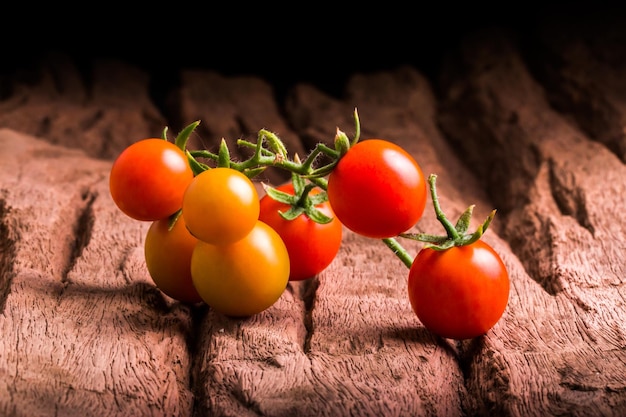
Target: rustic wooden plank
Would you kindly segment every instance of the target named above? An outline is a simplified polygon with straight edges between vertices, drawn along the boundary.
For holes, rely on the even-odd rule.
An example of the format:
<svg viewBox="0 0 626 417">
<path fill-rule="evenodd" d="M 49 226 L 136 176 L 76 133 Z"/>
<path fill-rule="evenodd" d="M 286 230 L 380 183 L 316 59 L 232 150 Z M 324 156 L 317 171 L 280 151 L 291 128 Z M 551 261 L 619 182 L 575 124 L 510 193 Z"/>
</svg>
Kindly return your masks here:
<svg viewBox="0 0 626 417">
<path fill-rule="evenodd" d="M 437 173 L 440 200 L 449 217 L 456 217 L 470 204 L 476 204 L 476 223 L 495 207 L 499 213 L 484 238 L 502 255 L 512 277 L 511 298 L 502 320 L 484 337 L 459 343 L 434 337 L 424 329 L 411 311 L 406 294 L 407 269 L 381 243 L 346 232 L 340 255 L 319 278 L 291 284 L 278 302 L 267 311 L 245 320 L 228 319 L 203 306 L 190 308 L 165 297 L 150 283 L 140 251 L 147 225 L 124 218 L 109 198 L 106 178 L 109 165 L 68 148 L 99 149 L 93 156 L 106 157 L 106 150 L 163 129 L 155 115 L 142 74 L 132 71 L 128 80 L 122 77 L 125 67 L 95 69 L 92 86 L 83 85 L 80 76 L 63 66 L 44 74 L 35 84 L 20 84 L 0 101 L 0 127 L 8 125 L 67 147 L 56 147 L 9 129 L 0 130 L 0 329 L 0 412 L 9 415 L 269 415 L 425 415 L 429 416 L 468 415 L 622 415 L 626 408 L 624 295 L 624 165 L 608 141 L 597 141 L 593 129 L 571 119 L 583 113 L 549 106 L 555 92 L 536 82 L 514 42 L 500 31 L 467 41 L 444 69 L 441 96 L 436 96 L 428 80 L 411 67 L 350 77 L 342 98 L 328 96 L 311 85 L 298 85 L 280 109 L 269 85 L 255 78 L 226 78 L 208 71 L 185 71 L 168 114 L 178 127 L 200 118 L 202 127 L 192 141 L 215 147 L 220 139 L 253 138 L 259 128 L 269 128 L 288 141 L 288 149 L 303 152 L 320 140 L 331 144 L 337 126 L 352 134 L 352 111 L 358 106 L 364 137 L 383 137 L 399 143 L 416 156 L 426 173 Z M 593 68 L 604 80 L 578 77 L 571 96 L 583 91 L 614 117 L 605 119 L 607 132 L 614 132 L 624 115 L 617 74 L 590 55 L 553 48 L 547 64 L 567 62 L 566 69 Z M 441 231 L 429 208 L 415 230 L 433 232 Z M 128 130 L 114 118 L 127 112 L 137 130 Z M 409 252 L 416 253 L 420 245 L 406 241 Z M 132 93 L 127 96 L 114 91 L 120 85 Z M 108 148 L 112 136 L 122 141 Z"/>
<path fill-rule="evenodd" d="M 500 220 L 504 224 L 503 235 L 528 273 L 521 288 L 516 285 L 505 328 L 510 329 L 493 340 L 497 347 L 497 382 L 488 370 L 495 365 L 470 349 L 472 356 L 467 390 L 497 389 L 501 393 L 480 408 L 485 412 L 509 415 L 622 415 L 626 409 L 626 385 L 624 355 L 626 327 L 623 318 L 624 300 L 623 293 L 626 265 L 624 261 L 626 226 L 621 212 L 626 203 L 626 171 L 624 165 L 608 148 L 589 138 L 565 117 L 555 112 L 547 102 L 543 88 L 530 75 L 511 38 L 502 33 L 482 33 L 467 40 L 447 69 L 445 94 L 439 119 L 443 130 L 483 181 L 496 205 L 503 208 Z"/>
<path fill-rule="evenodd" d="M 408 271 L 380 241 L 359 237 L 346 230 L 341 254 L 326 271 L 296 292 L 293 282 L 288 296 L 302 296 L 288 316 L 283 313 L 284 297 L 273 307 L 252 321 L 205 324 L 211 330 L 201 345 L 208 346 L 200 365 L 206 395 L 202 401 L 209 415 L 410 415 L 462 415 L 466 395 L 462 372 L 453 344 L 435 338 L 420 325 L 410 307 L 406 291 Z M 414 70 L 404 69 L 397 73 L 355 78 L 349 89 L 355 97 L 344 101 L 336 100 L 309 86 L 298 87 L 291 98 L 290 115 L 307 114 L 302 124 L 294 123 L 301 133 L 321 141 L 332 141 L 335 131 L 332 121 L 340 121 L 348 134 L 353 126 L 351 100 L 359 101 L 365 135 L 384 137 L 402 144 L 422 162 L 428 173 L 444 171 L 442 160 L 450 166 L 450 182 L 445 173 L 442 178 L 443 202 L 449 206 L 451 216 L 460 214 L 471 202 L 479 202 L 478 215 L 488 213 L 492 208 L 480 192 L 480 188 L 445 144 L 441 135 L 431 140 L 439 144 L 433 146 L 427 133 L 438 133 L 433 120 L 435 99 L 426 80 Z M 300 331 L 290 334 L 271 333 L 271 338 L 279 338 L 282 347 L 272 355 L 266 335 L 247 342 L 241 335 L 253 328 L 257 336 L 258 320 L 267 320 L 280 329 L 288 328 L 283 321 L 299 323 Z M 424 226 L 430 230 L 441 231 L 430 211 Z M 406 247 L 416 254 L 419 244 L 408 240 Z M 453 185 L 462 183 L 468 186 L 455 189 Z M 368 91 L 368 96 L 358 96 L 360 91 Z M 207 316 L 208 322 L 215 320 L 216 316 Z M 299 108 L 297 103 L 303 103 L 306 109 Z M 459 196 L 467 197 L 468 202 L 462 201 Z"/>
<path fill-rule="evenodd" d="M 0 326 L 2 337 L 0 343 L 0 414 L 13 416 L 84 415 L 122 416 L 135 415 L 185 415 L 190 413 L 193 397 L 189 385 L 191 318 L 189 309 L 167 300 L 151 285 L 143 263 L 142 243 L 147 224 L 133 221 L 120 214 L 110 198 L 108 190 L 108 174 L 110 163 L 87 158 L 83 152 L 51 145 L 35 138 L 3 128 L 0 132 L 0 222 L 2 284 Z"/>
<path fill-rule="evenodd" d="M 346 360 L 341 354 L 345 346 L 361 346 L 361 340 L 338 340 L 329 336 L 345 333 L 351 326 L 351 317 L 347 315 L 342 322 L 335 322 L 336 327 L 323 332 L 317 329 L 317 321 L 313 319 L 311 309 L 313 303 L 318 303 L 318 282 L 290 283 L 290 290 L 271 308 L 257 317 L 244 321 L 236 321 L 213 315 L 207 317 L 208 332 L 201 332 L 206 337 L 201 344 L 205 349 L 200 348 L 199 377 L 194 379 L 200 382 L 207 392 L 200 400 L 199 410 L 206 410 L 207 415 L 291 415 L 295 412 L 299 415 L 340 415 L 352 412 L 359 414 L 391 409 L 397 411 L 396 407 L 405 402 L 395 397 L 386 398 L 381 394 L 379 386 L 370 386 L 367 393 L 359 393 L 368 386 L 368 376 L 373 375 L 373 366 L 370 360 L 360 362 L 354 352 L 346 353 L 352 360 Z M 359 381 L 349 384 L 342 376 L 350 364 L 354 369 L 365 368 Z M 336 352 L 337 359 L 310 350 L 320 344 Z M 321 310 L 336 317 L 335 303 L 331 303 Z M 378 405 L 363 400 L 363 395 L 380 397 Z M 339 367 L 341 371 L 337 376 L 333 374 L 334 367 Z M 358 304 L 358 297 L 352 297 L 350 304 Z M 315 338 L 308 334 L 312 328 L 316 328 Z M 321 324 L 328 328 L 328 319 L 322 319 Z M 200 97 L 196 105 L 206 108 Z M 271 323 L 269 336 L 265 322 Z M 416 403 L 409 401 L 407 407 L 415 407 Z M 247 100 L 247 96 L 239 95 L 238 100 Z M 311 360 L 318 355 L 324 360 Z"/>
<path fill-rule="evenodd" d="M 159 136 L 166 123 L 164 118 L 150 96 L 150 76 L 136 67 L 115 59 L 100 59 L 91 63 L 87 70 L 79 68 L 77 63 L 65 54 L 49 53 L 38 67 L 13 77 L 0 78 L 7 93 L 0 95 L 0 126 L 33 135 L 51 143 L 84 150 L 87 155 L 98 158 L 113 159 L 129 144 L 142 138 L 155 135 Z"/>
<path fill-rule="evenodd" d="M 430 85 L 419 73 L 407 68 L 401 68 L 397 71 L 355 76 L 347 83 L 345 104 L 340 104 L 346 113 L 348 103 L 359 103 L 359 113 L 362 119 L 364 137 L 382 137 L 398 143 L 413 154 L 426 173 L 435 173 L 439 176 L 438 187 L 441 203 L 451 219 L 455 218 L 470 204 L 476 204 L 475 222 L 483 220 L 494 207 L 485 194 L 484 187 L 456 154 L 438 128 L 435 117 L 438 104 Z M 495 395 L 493 390 L 482 392 L 467 389 L 463 381 L 468 359 L 459 351 L 456 343 L 434 339 L 435 351 L 423 354 L 428 359 L 426 364 L 421 364 L 419 371 L 429 380 L 428 387 L 437 386 L 438 394 L 426 391 L 436 402 L 454 404 L 460 400 L 461 411 L 425 408 L 419 411 L 418 415 L 473 415 L 483 402 Z M 512 278 L 512 294 L 520 284 L 515 278 L 524 276 L 523 270 L 506 244 L 493 233 L 498 227 L 500 220 L 497 215 L 491 230 L 484 238 L 503 256 Z M 485 337 L 478 355 L 489 358 L 497 355 L 497 338 L 501 336 L 512 308 L 508 308 L 500 323 Z M 307 104 L 312 120 L 328 120 L 323 115 L 329 108 L 327 102 L 314 100 L 316 93 L 307 90 L 294 102 Z M 441 225 L 435 221 L 431 206 L 416 226 L 416 231 L 442 233 Z M 433 373 L 429 366 L 435 367 L 439 350 L 451 352 L 442 363 L 450 378 L 435 377 L 436 383 L 426 376 Z M 404 270 L 390 269 L 388 254 L 379 254 L 373 258 L 375 264 L 387 265 L 386 269 L 394 271 L 395 279 L 401 282 L 407 278 Z M 424 331 L 422 325 L 413 317 L 411 328 Z M 403 242 L 412 253 L 416 253 L 420 246 Z M 362 264 L 363 270 L 368 271 L 374 267 L 369 260 Z M 406 290 L 395 293 L 398 300 L 406 299 Z M 450 393 L 458 393 L 459 399 L 455 399 Z M 373 280 L 381 279 L 366 272 Z M 311 129 L 307 127 L 308 131 L 324 129 Z M 407 318 L 405 311 L 401 317 Z"/>
</svg>

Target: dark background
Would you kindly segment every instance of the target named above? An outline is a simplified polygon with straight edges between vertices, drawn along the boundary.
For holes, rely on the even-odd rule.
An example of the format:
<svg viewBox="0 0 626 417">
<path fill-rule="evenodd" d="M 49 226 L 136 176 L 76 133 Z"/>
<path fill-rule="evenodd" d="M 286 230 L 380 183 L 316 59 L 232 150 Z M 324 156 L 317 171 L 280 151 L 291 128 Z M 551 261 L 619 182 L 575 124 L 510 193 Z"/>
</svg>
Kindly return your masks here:
<svg viewBox="0 0 626 417">
<path fill-rule="evenodd" d="M 547 21 L 582 20 L 621 13 L 621 6 L 588 1 L 566 2 L 547 1 L 542 3 L 520 2 L 479 3 L 471 2 L 419 2 L 400 4 L 378 2 L 370 5 L 347 6 L 336 3 L 324 7 L 311 2 L 282 6 L 175 2 L 162 5 L 138 6 L 130 4 L 91 3 L 84 6 L 58 4 L 14 6 L 10 13 L 4 13 L 0 32 L 4 53 L 0 73 L 13 73 L 37 64 L 43 55 L 51 51 L 64 52 L 76 59 L 79 64 L 87 66 L 92 59 L 101 57 L 118 58 L 140 66 L 164 82 L 172 82 L 180 68 L 207 68 L 229 75 L 256 75 L 265 78 L 281 92 L 296 82 L 310 82 L 332 93 L 338 93 L 351 73 L 391 69 L 404 64 L 414 65 L 428 76 L 435 76 L 444 55 L 469 33 L 494 25 L 507 27 L 523 35 L 530 33 L 538 23 Z"/>
</svg>

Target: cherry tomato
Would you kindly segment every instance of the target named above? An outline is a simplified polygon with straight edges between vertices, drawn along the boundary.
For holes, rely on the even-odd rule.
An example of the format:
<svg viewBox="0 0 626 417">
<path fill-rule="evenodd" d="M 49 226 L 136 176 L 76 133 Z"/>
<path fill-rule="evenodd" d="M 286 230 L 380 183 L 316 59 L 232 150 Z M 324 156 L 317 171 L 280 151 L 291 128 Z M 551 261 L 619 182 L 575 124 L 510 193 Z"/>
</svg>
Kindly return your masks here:
<svg viewBox="0 0 626 417">
<path fill-rule="evenodd" d="M 379 139 L 369 139 L 357 143 L 346 152 L 329 175 L 327 190 L 331 207 L 340 222 L 355 233 L 372 238 L 386 238 L 393 237 L 405 232 L 416 224 L 423 214 L 427 197 L 427 185 L 421 168 L 411 155 L 399 146 L 391 142 Z"/>
<path fill-rule="evenodd" d="M 163 139 L 150 138 L 136 142 L 125 149 L 114 162 L 110 172 L 109 187 L 112 198 L 120 210 L 133 219 L 144 221 L 153 221 L 166 218 L 181 208 L 183 196 L 186 188 L 193 178 L 193 172 L 183 151 L 174 144 Z"/>
<path fill-rule="evenodd" d="M 190 265 L 192 253 L 198 240 L 188 232 L 183 216 L 179 216 L 172 229 L 168 231 L 169 223 L 169 218 L 159 220 L 152 223 L 146 235 L 144 247 L 145 260 L 148 271 L 156 286 L 164 293 L 170 297 L 182 302 L 195 303 L 202 301 L 192 282 Z"/>
<path fill-rule="evenodd" d="M 322 224 L 314 221 L 304 213 L 292 220 L 288 220 L 282 217 L 279 212 L 285 212 L 290 209 L 290 205 L 273 200 L 268 194 L 260 199 L 260 214 L 259 219 L 271 226 L 280 235 L 288 250 L 290 261 L 290 281 L 296 281 L 310 278 L 321 272 L 332 262 L 339 250 L 342 239 L 342 225 L 334 215 L 328 201 L 315 206 L 316 209 L 332 219 L 329 223 Z M 294 195 L 294 184 L 290 182 L 277 187 L 278 190 Z M 318 194 L 321 189 L 313 189 L 309 194 Z"/>
<path fill-rule="evenodd" d="M 415 313 L 425 327 L 438 336 L 459 340 L 477 337 L 484 334 L 493 327 L 504 313 L 509 297 L 509 279 L 507 270 L 500 257 L 491 246 L 480 239 L 470 245 L 454 247 L 440 251 L 425 247 L 417 254 L 409 271 L 408 292 L 410 302 Z"/>
<path fill-rule="evenodd" d="M 261 221 L 257 221 L 251 231 L 243 238 L 229 245 L 215 245 L 199 241 L 193 252 L 191 262 L 191 273 L 194 285 L 205 302 L 216 311 L 227 316 L 238 317 L 247 317 L 263 311 L 275 303 L 280 297 L 288 284 L 290 268 L 288 250 L 277 232 Z"/>
<path fill-rule="evenodd" d="M 197 175 L 188 186 L 183 198 L 182 210 L 189 231 L 199 239 L 205 242 L 215 244 L 228 244 L 236 241 L 247 235 L 256 224 L 259 214 L 259 197 L 253 182 L 241 172 L 230 168 L 219 167 L 204 171 Z"/>
</svg>

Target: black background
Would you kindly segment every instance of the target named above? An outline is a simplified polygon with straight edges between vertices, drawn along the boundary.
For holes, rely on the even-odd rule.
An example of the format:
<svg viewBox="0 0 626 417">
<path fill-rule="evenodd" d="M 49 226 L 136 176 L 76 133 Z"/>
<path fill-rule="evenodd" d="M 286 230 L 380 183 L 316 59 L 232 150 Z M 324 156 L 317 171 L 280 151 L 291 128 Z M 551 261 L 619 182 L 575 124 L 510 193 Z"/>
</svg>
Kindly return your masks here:
<svg viewBox="0 0 626 417">
<path fill-rule="evenodd" d="M 311 82 L 330 92 L 339 92 L 347 77 L 352 73 L 391 69 L 404 64 L 413 65 L 429 76 L 437 73 L 444 54 L 471 32 L 490 26 L 504 26 L 522 34 L 531 32 L 539 22 L 590 18 L 599 14 L 621 12 L 620 8 L 595 2 L 552 2 L 539 3 L 521 2 L 480 3 L 468 2 L 419 2 L 400 4 L 378 2 L 367 6 L 363 5 L 297 3 L 279 6 L 212 3 L 170 3 L 162 5 L 136 6 L 130 3 L 118 5 L 107 3 L 65 6 L 57 3 L 45 6 L 16 4 L 10 12 L 4 14 L 0 32 L 3 50 L 0 73 L 14 72 L 33 65 L 50 51 L 65 52 L 85 66 L 96 57 L 118 58 L 146 69 L 158 79 L 172 79 L 180 68 L 207 68 L 229 75 L 256 75 L 265 78 L 280 90 L 298 82 Z"/>
</svg>

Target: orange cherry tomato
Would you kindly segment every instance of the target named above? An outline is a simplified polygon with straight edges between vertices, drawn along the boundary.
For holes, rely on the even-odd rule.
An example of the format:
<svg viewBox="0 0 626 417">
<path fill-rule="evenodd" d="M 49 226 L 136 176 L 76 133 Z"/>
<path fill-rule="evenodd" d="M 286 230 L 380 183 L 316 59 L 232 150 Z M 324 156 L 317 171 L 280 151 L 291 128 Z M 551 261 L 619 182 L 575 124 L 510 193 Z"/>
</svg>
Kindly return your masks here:
<svg viewBox="0 0 626 417">
<path fill-rule="evenodd" d="M 188 186 L 183 198 L 182 210 L 189 231 L 199 239 L 205 242 L 215 244 L 230 244 L 246 236 L 256 224 L 259 214 L 259 197 L 255 187 L 251 180 L 242 173 L 234 169 L 222 167 L 218 167 L 204 171 L 197 175 Z"/>
<path fill-rule="evenodd" d="M 195 303 L 203 301 L 194 286 L 191 277 L 191 256 L 198 240 L 190 234 L 185 225 L 184 217 L 180 216 L 171 230 L 168 230 L 169 224 L 169 218 L 159 220 L 152 223 L 146 235 L 144 247 L 145 260 L 148 271 L 156 286 L 164 293 L 170 297 L 182 302 Z"/>
<path fill-rule="evenodd" d="M 199 241 L 193 252 L 191 262 L 191 272 L 194 285 L 206 304 L 218 312 L 227 316 L 238 317 L 250 316 L 261 312 L 273 305 L 280 297 L 288 284 L 290 268 L 288 250 L 277 232 L 263 222 L 257 221 L 252 229 L 247 235 L 233 243 L 216 245 Z"/>
</svg>

